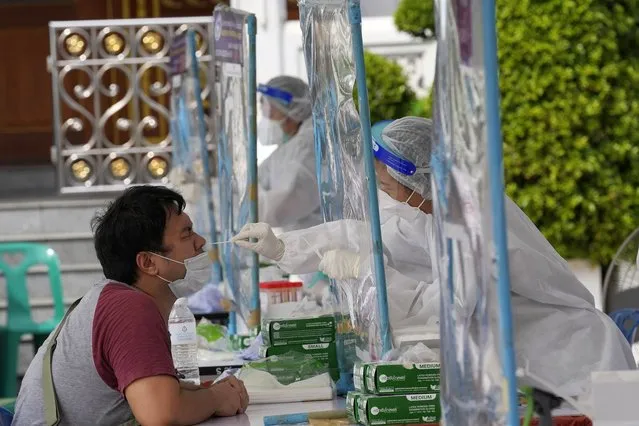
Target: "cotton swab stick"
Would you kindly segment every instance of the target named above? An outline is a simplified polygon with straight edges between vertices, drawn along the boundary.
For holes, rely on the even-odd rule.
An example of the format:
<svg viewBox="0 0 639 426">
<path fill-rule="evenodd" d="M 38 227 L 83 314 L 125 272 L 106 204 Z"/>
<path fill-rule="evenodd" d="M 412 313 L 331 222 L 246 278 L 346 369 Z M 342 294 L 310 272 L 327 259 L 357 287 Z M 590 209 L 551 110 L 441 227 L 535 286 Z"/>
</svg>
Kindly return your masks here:
<svg viewBox="0 0 639 426">
<path fill-rule="evenodd" d="M 302 236 L 301 238 L 308 246 L 313 252 L 315 252 L 319 259 L 321 260 L 323 259 L 323 255 L 316 249 L 312 246 L 306 238 Z"/>
</svg>

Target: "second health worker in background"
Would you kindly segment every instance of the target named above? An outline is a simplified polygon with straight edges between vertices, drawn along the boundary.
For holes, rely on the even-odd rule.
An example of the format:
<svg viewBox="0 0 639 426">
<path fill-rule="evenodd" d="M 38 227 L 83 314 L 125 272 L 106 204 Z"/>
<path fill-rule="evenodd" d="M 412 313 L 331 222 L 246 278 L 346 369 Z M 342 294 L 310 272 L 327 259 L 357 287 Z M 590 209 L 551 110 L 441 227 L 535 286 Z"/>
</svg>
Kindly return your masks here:
<svg viewBox="0 0 639 426">
<path fill-rule="evenodd" d="M 259 220 L 286 231 L 306 228 L 322 222 L 315 164 L 314 137 L 311 115 L 312 111 L 308 85 L 298 78 L 287 76 L 279 76 L 272 79 L 265 85 L 259 85 L 258 91 L 261 95 L 260 104 L 262 112 L 262 117 L 258 125 L 258 140 L 264 145 L 278 145 L 277 149 L 261 164 L 258 170 L 259 189 L 258 194 L 258 208 Z"/>
</svg>

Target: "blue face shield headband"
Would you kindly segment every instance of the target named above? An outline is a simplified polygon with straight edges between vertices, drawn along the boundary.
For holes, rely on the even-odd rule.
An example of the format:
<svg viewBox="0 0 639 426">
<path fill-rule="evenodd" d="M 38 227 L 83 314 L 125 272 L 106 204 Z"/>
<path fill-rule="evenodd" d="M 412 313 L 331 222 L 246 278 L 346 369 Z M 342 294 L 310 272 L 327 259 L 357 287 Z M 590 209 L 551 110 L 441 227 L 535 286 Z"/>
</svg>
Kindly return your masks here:
<svg viewBox="0 0 639 426">
<path fill-rule="evenodd" d="M 269 97 L 275 99 L 285 106 L 287 106 L 293 101 L 294 97 L 292 94 L 283 90 L 266 85 L 260 84 L 257 89 L 257 92 Z"/>
<path fill-rule="evenodd" d="M 430 173 L 430 167 L 419 168 L 410 161 L 391 151 L 385 144 L 382 138 L 382 132 L 386 126 L 392 122 L 392 120 L 388 120 L 379 122 L 372 126 L 371 132 L 373 137 L 372 144 L 375 158 L 379 161 L 401 174 L 408 176 L 411 176 L 417 173 L 425 174 Z"/>
</svg>

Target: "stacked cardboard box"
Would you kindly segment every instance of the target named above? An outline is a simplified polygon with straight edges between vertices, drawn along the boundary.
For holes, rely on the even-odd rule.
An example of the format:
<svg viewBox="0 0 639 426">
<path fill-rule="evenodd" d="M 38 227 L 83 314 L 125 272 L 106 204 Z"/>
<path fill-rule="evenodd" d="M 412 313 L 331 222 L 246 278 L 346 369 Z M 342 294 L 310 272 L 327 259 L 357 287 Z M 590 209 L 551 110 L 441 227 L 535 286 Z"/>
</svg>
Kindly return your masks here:
<svg viewBox="0 0 639 426">
<path fill-rule="evenodd" d="M 440 366 L 439 362 L 421 363 L 378 362 L 374 363 L 357 363 L 354 368 L 354 383 L 356 391 L 347 394 L 347 409 L 351 421 L 368 426 L 381 425 L 438 423 L 441 417 L 440 402 Z"/>
<path fill-rule="evenodd" d="M 268 357 L 287 354 L 293 352 L 310 356 L 324 365 L 334 380 L 339 379 L 338 359 L 336 341 L 336 322 L 334 316 L 329 315 L 310 318 L 304 318 L 277 320 L 268 320 L 262 328 L 262 336 L 264 344 L 260 351 L 260 356 Z"/>
</svg>

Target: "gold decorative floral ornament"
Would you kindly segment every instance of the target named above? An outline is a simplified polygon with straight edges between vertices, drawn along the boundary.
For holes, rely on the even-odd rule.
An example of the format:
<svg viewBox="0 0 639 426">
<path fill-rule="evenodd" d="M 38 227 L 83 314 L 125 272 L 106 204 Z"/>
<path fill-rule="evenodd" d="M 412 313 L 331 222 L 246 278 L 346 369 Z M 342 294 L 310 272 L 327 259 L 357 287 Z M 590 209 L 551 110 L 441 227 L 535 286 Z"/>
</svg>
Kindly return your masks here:
<svg viewBox="0 0 639 426">
<path fill-rule="evenodd" d="M 110 33 L 105 37 L 104 42 L 104 47 L 107 53 L 111 55 L 118 55 L 124 51 L 125 43 L 124 38 L 118 33 Z"/>
<path fill-rule="evenodd" d="M 74 178 L 80 182 L 84 182 L 88 180 L 91 176 L 93 174 L 93 170 L 90 164 L 86 161 L 82 159 L 78 159 L 71 164 L 71 170 Z"/>
<path fill-rule="evenodd" d="M 109 165 L 110 171 L 113 177 L 121 180 L 127 178 L 131 170 L 131 165 L 126 159 L 122 158 L 116 158 L 111 161 Z"/>
<path fill-rule="evenodd" d="M 168 162 L 164 158 L 156 156 L 151 159 L 148 164 L 147 168 L 151 176 L 155 179 L 160 179 L 168 174 Z"/>
<path fill-rule="evenodd" d="M 72 34 L 66 37 L 64 42 L 66 51 L 71 55 L 78 56 L 82 55 L 86 49 L 87 44 L 84 38 L 77 34 Z"/>
<path fill-rule="evenodd" d="M 142 37 L 142 46 L 144 50 L 151 54 L 155 54 L 162 50 L 164 44 L 164 40 L 160 34 L 155 31 L 151 30 L 145 33 Z"/>
</svg>

